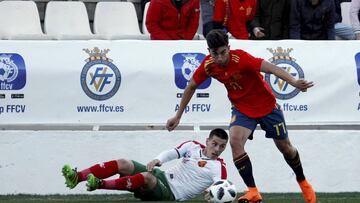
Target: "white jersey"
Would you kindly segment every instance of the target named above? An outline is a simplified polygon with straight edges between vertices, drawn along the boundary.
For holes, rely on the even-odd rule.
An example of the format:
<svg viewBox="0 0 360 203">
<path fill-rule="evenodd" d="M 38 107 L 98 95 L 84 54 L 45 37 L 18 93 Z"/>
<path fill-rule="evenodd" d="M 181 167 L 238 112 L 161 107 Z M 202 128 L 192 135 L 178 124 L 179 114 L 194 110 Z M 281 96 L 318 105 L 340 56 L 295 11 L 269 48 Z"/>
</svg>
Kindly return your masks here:
<svg viewBox="0 0 360 203">
<path fill-rule="evenodd" d="M 182 158 L 182 161 L 174 167 L 170 169 L 165 171 L 166 177 L 169 185 L 174 195 L 176 200 L 181 201 L 187 200 L 195 197 L 203 192 L 213 183 L 218 180 L 227 178 L 227 172 L 223 160 L 219 158 L 215 160 L 210 159 L 203 154 L 203 150 L 205 146 L 196 141 L 189 141 L 185 142 L 176 148 L 162 153 L 157 157 L 162 163 L 172 160 L 176 158 Z"/>
</svg>

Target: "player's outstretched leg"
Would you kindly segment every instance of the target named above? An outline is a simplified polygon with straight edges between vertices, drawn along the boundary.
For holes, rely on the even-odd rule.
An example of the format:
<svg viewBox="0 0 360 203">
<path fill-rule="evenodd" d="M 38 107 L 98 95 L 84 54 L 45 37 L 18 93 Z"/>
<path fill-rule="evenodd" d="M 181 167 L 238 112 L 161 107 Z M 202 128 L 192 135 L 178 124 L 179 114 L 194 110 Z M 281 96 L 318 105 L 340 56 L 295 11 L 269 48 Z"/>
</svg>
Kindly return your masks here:
<svg viewBox="0 0 360 203">
<path fill-rule="evenodd" d="M 238 203 L 261 203 L 262 201 L 262 197 L 256 187 L 249 187 L 247 192 L 246 190 L 246 194 L 240 197 L 239 196 Z"/>
<path fill-rule="evenodd" d="M 102 184 L 102 180 L 96 177 L 92 174 L 89 174 L 87 177 L 87 182 L 86 186 L 88 191 L 92 191 L 100 188 L 101 184 Z"/>
<path fill-rule="evenodd" d="M 67 164 L 65 165 L 64 165 L 62 169 L 62 173 L 65 179 L 65 185 L 71 189 L 73 189 L 77 185 L 79 181 L 79 177 L 78 177 L 76 169 L 72 169 L 69 164 L 68 166 Z"/>
<path fill-rule="evenodd" d="M 315 203 L 316 201 L 316 194 L 312 187 L 310 183 L 305 179 L 306 180 L 304 180 L 300 182 L 298 182 L 299 185 L 302 191 L 303 195 L 304 198 L 307 203 Z"/>
</svg>

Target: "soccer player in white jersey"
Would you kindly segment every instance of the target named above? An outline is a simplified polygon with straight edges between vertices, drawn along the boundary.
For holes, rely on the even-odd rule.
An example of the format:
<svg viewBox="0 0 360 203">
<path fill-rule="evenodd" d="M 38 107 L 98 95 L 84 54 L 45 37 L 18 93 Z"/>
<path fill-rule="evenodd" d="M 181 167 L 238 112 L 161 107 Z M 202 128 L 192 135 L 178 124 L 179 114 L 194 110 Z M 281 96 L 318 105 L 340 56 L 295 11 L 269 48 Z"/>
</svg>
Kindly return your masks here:
<svg viewBox="0 0 360 203">
<path fill-rule="evenodd" d="M 228 140 L 228 135 L 224 129 L 216 128 L 211 131 L 207 139 L 205 146 L 196 141 L 188 141 L 183 143 L 177 147 L 160 153 L 155 159 L 149 162 L 146 166 L 135 161 L 123 159 L 109 161 L 102 164 L 97 164 L 88 168 L 78 172 L 68 165 L 64 165 L 62 172 L 65 179 L 66 186 L 72 189 L 81 181 L 87 181 L 87 190 L 92 191 L 98 189 L 125 190 L 133 192 L 135 197 L 146 201 L 183 201 L 193 198 L 202 193 L 213 183 L 218 180 L 227 178 L 227 174 L 224 161 L 218 157 L 225 150 Z M 169 170 L 163 171 L 156 167 L 175 159 L 183 159 Z M 116 174 L 120 174 L 120 178 L 108 180 L 107 178 Z"/>
</svg>

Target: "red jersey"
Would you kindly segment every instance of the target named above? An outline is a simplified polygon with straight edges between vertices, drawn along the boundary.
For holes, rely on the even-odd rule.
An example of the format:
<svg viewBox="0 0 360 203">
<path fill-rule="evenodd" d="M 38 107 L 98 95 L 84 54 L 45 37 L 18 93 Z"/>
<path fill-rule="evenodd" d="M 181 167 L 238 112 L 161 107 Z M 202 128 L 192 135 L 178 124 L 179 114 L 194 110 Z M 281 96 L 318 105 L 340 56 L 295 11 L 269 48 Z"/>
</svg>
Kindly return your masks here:
<svg viewBox="0 0 360 203">
<path fill-rule="evenodd" d="M 199 0 L 190 0 L 186 1 L 185 0 L 180 12 L 172 2 L 172 0 L 151 0 L 148 10 L 146 18 L 146 26 L 150 34 L 152 40 L 192 40 L 194 37 L 198 28 L 200 11 L 199 6 L 200 5 Z"/>
<path fill-rule="evenodd" d="M 212 77 L 224 84 L 227 90 L 229 99 L 234 107 L 239 111 L 249 117 L 256 118 L 264 116 L 270 113 L 275 106 L 276 100 L 269 85 L 263 80 L 263 77 L 260 72 L 261 64 L 263 59 L 255 57 L 242 50 L 230 50 L 229 56 L 230 60 L 226 67 L 222 67 L 214 62 L 214 58 L 209 55 L 202 62 L 193 75 L 193 79 L 198 85 L 205 81 L 208 77 Z"/>
<path fill-rule="evenodd" d="M 249 35 L 246 25 L 247 21 L 250 21 L 254 19 L 256 11 L 256 0 L 246 0 L 242 1 L 236 0 L 216 0 L 214 8 L 213 21 L 218 22 L 223 22 L 227 28 L 230 33 L 237 39 L 248 39 Z"/>
</svg>

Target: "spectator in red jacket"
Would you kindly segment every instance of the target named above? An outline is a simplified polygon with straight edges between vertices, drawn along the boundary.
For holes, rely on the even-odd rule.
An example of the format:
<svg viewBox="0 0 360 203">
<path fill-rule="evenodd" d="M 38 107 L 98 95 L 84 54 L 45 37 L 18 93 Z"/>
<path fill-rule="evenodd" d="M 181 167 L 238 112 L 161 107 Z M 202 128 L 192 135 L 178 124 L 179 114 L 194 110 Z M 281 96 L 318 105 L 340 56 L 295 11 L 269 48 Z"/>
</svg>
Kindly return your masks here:
<svg viewBox="0 0 360 203">
<path fill-rule="evenodd" d="M 219 0 L 215 1 L 213 21 L 214 29 L 226 29 L 234 38 L 239 39 L 249 39 L 249 33 L 247 29 L 247 23 L 255 18 L 256 10 L 256 0 Z"/>
<path fill-rule="evenodd" d="M 199 0 L 151 0 L 148 10 L 146 18 L 146 26 L 150 34 L 152 40 L 191 40 L 193 39 L 198 28 L 200 11 L 199 7 L 200 3 Z"/>
</svg>

